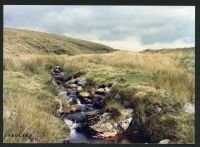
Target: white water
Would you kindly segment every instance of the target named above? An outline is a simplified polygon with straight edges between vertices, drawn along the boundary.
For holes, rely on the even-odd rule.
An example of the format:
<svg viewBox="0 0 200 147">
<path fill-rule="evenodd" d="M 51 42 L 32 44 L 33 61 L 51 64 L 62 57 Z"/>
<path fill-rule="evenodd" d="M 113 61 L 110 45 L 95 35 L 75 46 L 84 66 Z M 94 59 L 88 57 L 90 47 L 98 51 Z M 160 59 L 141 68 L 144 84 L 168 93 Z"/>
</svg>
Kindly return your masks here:
<svg viewBox="0 0 200 147">
<path fill-rule="evenodd" d="M 75 123 L 68 119 L 64 119 L 65 123 L 69 126 L 70 130 L 70 135 L 68 136 L 72 137 L 75 137 L 76 135 L 76 127 L 80 124 L 76 123 Z"/>
</svg>

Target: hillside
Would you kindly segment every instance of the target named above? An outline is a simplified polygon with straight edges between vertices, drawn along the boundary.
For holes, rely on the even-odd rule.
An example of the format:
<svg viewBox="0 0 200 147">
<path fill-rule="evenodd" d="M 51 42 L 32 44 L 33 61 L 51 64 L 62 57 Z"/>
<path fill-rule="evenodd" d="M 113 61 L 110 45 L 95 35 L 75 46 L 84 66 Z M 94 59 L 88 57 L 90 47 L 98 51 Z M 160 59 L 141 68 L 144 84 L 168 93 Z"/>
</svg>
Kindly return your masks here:
<svg viewBox="0 0 200 147">
<path fill-rule="evenodd" d="M 4 28 L 4 55 L 15 55 L 13 56 L 28 54 L 38 54 L 42 55 L 47 54 L 65 54 L 72 55 L 81 54 L 88 53 L 86 54 L 95 53 L 105 53 L 113 51 L 111 47 L 100 44 L 78 39 L 63 36 L 45 33 L 41 32 L 31 31 L 19 29 L 8 28 Z"/>
<path fill-rule="evenodd" d="M 65 48 L 73 56 L 59 55 L 54 53 L 55 44 L 60 44 L 67 37 L 63 37 L 42 33 L 9 29 L 4 29 L 5 36 L 4 45 L 8 48 L 4 50 L 3 81 L 4 88 L 3 107 L 5 113 L 3 120 L 4 125 L 3 138 L 4 143 L 62 143 L 66 138 L 73 142 L 70 138 L 75 133 L 75 144 L 78 141 L 89 141 L 79 134 L 79 132 L 87 132 L 89 127 L 96 131 L 98 135 L 104 136 L 106 141 L 109 137 L 118 143 L 123 143 L 115 138 L 118 134 L 112 132 L 115 128 L 115 124 L 120 124 L 120 121 L 129 120 L 128 127 L 124 133 L 129 143 L 157 143 L 164 139 L 169 139 L 171 143 L 194 143 L 195 135 L 194 136 L 195 124 L 194 110 L 195 96 L 195 76 L 194 72 L 195 56 L 195 48 L 181 49 L 169 49 L 153 51 L 131 52 L 120 51 L 110 52 L 112 49 L 105 50 L 109 52 L 103 53 L 101 49 L 102 45 L 91 43 L 70 38 L 67 38 L 69 44 L 73 48 Z M 74 125 L 85 122 L 88 125 L 80 127 L 78 131 L 74 130 Z M 9 134 L 24 134 L 29 134 L 29 137 L 10 137 Z M 91 122 L 83 117 L 88 114 L 84 111 L 91 111 L 91 105 L 93 115 L 87 116 Z M 58 64 L 63 72 L 53 72 Z M 78 41 L 84 44 L 84 47 L 76 49 Z M 93 111 L 98 106 L 101 114 L 97 114 L 98 111 Z M 85 78 L 85 85 L 78 83 Z M 70 119 L 63 121 L 63 114 Z M 98 130 L 98 125 L 103 126 L 104 130 Z M 47 43 L 44 40 L 45 36 L 49 37 Z M 105 128 L 105 123 L 112 127 Z M 94 138 L 90 143 L 97 143 Z M 58 103 L 63 108 L 62 112 L 59 107 Z M 77 101 L 69 102 L 70 98 Z M 44 48 L 49 50 L 44 52 Z M 8 37 L 12 33 L 12 37 Z M 38 48 L 34 48 L 33 44 Z M 100 52 L 103 54 L 95 54 Z M 14 41 L 17 47 L 15 48 Z M 79 103 L 77 99 L 80 99 Z"/>
</svg>

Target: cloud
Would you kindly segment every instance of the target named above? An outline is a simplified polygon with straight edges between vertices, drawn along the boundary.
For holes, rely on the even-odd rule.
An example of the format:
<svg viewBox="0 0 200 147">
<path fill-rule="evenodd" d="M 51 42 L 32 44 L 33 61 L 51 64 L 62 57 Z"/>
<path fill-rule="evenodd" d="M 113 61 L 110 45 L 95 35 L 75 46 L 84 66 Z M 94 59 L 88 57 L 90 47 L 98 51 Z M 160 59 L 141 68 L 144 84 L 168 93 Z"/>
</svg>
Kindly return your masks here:
<svg viewBox="0 0 200 147">
<path fill-rule="evenodd" d="M 38 31 L 42 31 L 75 37 L 92 41 L 95 41 L 109 45 L 115 48 L 134 51 L 144 49 L 148 47 L 162 48 L 163 47 L 179 47 L 194 46 L 195 38 L 195 8 L 192 6 L 29 6 L 27 5 L 21 6 L 8 5 L 4 7 L 4 27 L 9 27 L 29 29 Z"/>
</svg>

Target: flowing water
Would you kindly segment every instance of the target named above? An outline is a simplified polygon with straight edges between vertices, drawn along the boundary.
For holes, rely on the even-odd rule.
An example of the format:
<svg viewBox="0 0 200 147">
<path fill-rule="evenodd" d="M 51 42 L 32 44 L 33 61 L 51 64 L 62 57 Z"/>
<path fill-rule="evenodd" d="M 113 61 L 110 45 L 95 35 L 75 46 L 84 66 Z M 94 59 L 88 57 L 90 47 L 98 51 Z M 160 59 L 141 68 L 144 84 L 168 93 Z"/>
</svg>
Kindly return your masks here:
<svg viewBox="0 0 200 147">
<path fill-rule="evenodd" d="M 131 143 L 124 137 L 119 137 L 121 138 L 110 142 L 105 140 L 98 137 L 89 129 L 89 125 L 91 125 L 91 123 L 95 123 L 95 124 L 99 121 L 100 117 L 100 116 L 103 112 L 104 111 L 99 108 L 95 107 L 94 103 L 90 104 L 87 103 L 81 100 L 78 95 L 78 90 L 75 88 L 68 88 L 66 92 L 66 90 L 62 91 L 60 91 L 60 95 L 64 95 L 63 96 L 66 100 L 69 105 L 73 105 L 75 104 L 80 106 L 80 111 L 78 112 L 73 112 L 66 115 L 65 115 L 64 119 L 65 123 L 69 126 L 70 130 L 70 134 L 69 135 L 67 139 L 66 137 L 66 143 L 88 143 L 93 144 L 104 143 L 102 144 L 109 143 L 119 143 L 126 144 Z M 59 85 L 61 85 L 67 81 L 64 79 L 64 75 L 62 71 L 58 68 L 51 70 L 51 74 L 52 74 L 54 79 L 53 82 L 54 84 Z M 81 85 L 85 82 L 80 80 L 79 80 L 79 84 Z M 60 104 L 60 108 L 59 111 L 62 112 L 62 104 Z M 58 102 L 61 103 L 61 100 L 57 99 Z M 77 80 L 72 78 L 71 81 Z"/>
</svg>

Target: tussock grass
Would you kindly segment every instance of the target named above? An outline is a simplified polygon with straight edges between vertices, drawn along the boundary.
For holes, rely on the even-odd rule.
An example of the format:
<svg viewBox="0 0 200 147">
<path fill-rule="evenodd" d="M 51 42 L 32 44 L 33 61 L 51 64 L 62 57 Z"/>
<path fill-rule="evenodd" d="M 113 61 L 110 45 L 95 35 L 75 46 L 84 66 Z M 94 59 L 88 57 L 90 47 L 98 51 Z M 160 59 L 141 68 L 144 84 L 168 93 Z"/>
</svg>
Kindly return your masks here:
<svg viewBox="0 0 200 147">
<path fill-rule="evenodd" d="M 66 138 L 69 131 L 68 127 L 63 121 L 56 117 L 55 117 L 50 113 L 52 108 L 49 108 L 54 101 L 54 94 L 50 90 L 52 89 L 44 89 L 46 88 L 45 84 L 44 84 L 49 77 L 41 80 L 41 78 L 35 75 L 31 78 L 25 74 L 18 72 L 8 71 L 4 71 L 4 96 L 3 101 L 4 109 L 16 113 L 11 117 L 3 119 L 3 127 L 4 125 L 3 133 L 3 137 L 4 143 L 60 143 Z M 13 134 L 28 134 L 32 137 L 9 137 Z M 47 86 L 51 87 L 50 85 Z"/>
<path fill-rule="evenodd" d="M 4 61 L 4 74 L 12 73 L 16 76 L 5 77 L 4 97 L 11 97 L 16 99 L 21 96 L 26 95 L 27 91 L 24 87 L 20 87 L 19 84 L 24 85 L 28 88 L 29 98 L 35 98 L 44 106 L 40 106 L 44 111 L 40 113 L 51 112 L 50 104 L 52 99 L 56 95 L 56 91 L 52 90 L 56 87 L 49 86 L 48 79 L 49 81 L 48 71 L 52 66 L 61 65 L 66 72 L 66 76 L 69 76 L 78 71 L 86 72 L 84 76 L 93 84 L 98 83 L 115 83 L 115 86 L 111 93 L 114 97 L 118 93 L 122 98 L 122 100 L 108 101 L 105 107 L 119 109 L 129 107 L 134 108 L 133 116 L 135 127 L 134 129 L 147 130 L 144 126 L 149 126 L 147 135 L 151 134 L 154 142 L 165 137 L 173 138 L 179 140 L 176 142 L 180 142 L 194 143 L 194 137 L 194 114 L 189 115 L 185 118 L 185 114 L 181 114 L 183 104 L 186 102 L 194 103 L 195 81 L 194 69 L 190 68 L 194 63 L 194 52 L 191 48 L 188 52 L 180 50 L 151 53 L 147 52 L 139 53 L 121 52 L 117 52 L 105 54 L 87 54 L 74 56 L 58 55 L 32 55 L 17 57 L 13 57 L 5 56 Z M 149 107 L 156 105 L 161 106 L 172 105 L 177 111 L 177 113 L 167 113 L 159 116 L 154 120 L 147 119 L 146 112 Z M 34 87 L 27 83 L 32 76 L 34 82 L 36 79 L 41 85 Z M 5 133 L 11 131 L 5 127 Z M 170 127 L 174 128 L 170 136 Z M 29 106 L 32 109 L 36 109 L 36 107 Z M 39 90 L 31 90 L 36 87 Z M 181 60 L 184 60 L 184 65 L 182 64 Z M 11 85 L 12 85 L 18 88 L 12 88 Z M 33 114 L 31 118 L 36 118 Z M 146 124 L 148 120 L 150 120 L 148 125 Z M 47 99 L 43 99 L 43 97 L 48 97 Z M 12 142 L 11 140 L 7 140 L 7 142 Z M 5 107 L 10 105 L 4 104 Z M 28 126 L 27 122 L 24 126 Z M 46 128 L 48 133 L 48 128 Z"/>
</svg>

